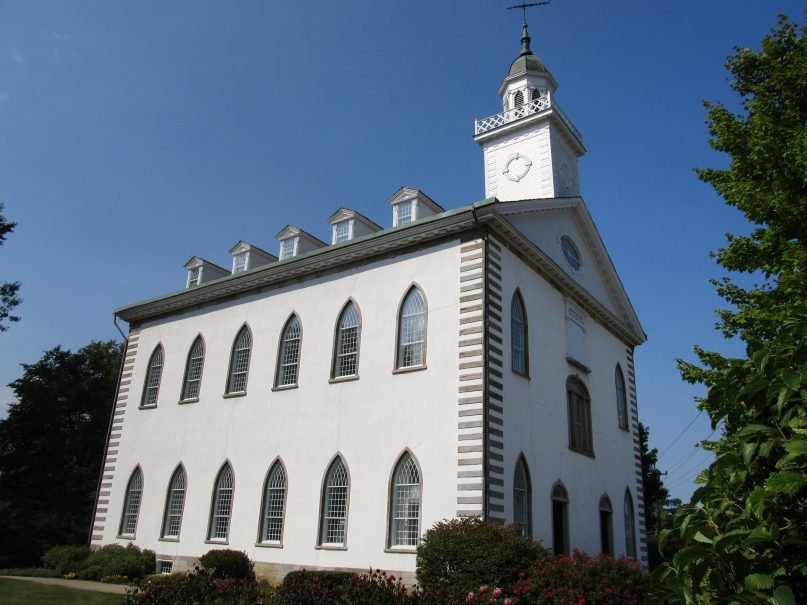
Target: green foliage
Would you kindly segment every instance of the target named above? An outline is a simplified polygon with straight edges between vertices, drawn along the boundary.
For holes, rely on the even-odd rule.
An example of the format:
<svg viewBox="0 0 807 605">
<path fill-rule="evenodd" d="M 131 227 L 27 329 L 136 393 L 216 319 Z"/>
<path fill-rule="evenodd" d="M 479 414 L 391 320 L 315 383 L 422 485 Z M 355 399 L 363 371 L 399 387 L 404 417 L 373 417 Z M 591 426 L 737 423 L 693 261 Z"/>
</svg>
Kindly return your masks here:
<svg viewBox="0 0 807 605">
<path fill-rule="evenodd" d="M 15 322 L 20 320 L 20 316 L 11 315 L 12 310 L 19 305 L 23 301 L 17 295 L 20 288 L 20 282 L 2 282 L 0 285 L 0 332 L 8 330 L 8 326 L 3 323 L 4 321 Z M 12 232 L 16 226 L 16 223 L 8 222 L 2 214 L 4 205 L 0 202 L 0 246 L 4 243 L 7 234 Z"/>
<path fill-rule="evenodd" d="M 121 594 L 111 594 L 50 585 L 45 585 L 28 581 L 12 579 L 7 580 L 0 578 L 0 602 L 4 605 L 123 605 L 125 596 Z"/>
<path fill-rule="evenodd" d="M 393 575 L 389 575 L 384 571 L 376 569 L 368 573 L 353 577 L 348 584 L 344 586 L 338 602 L 342 605 L 413 605 L 419 601 L 420 593 L 416 590 L 409 592 L 401 580 Z"/>
<path fill-rule="evenodd" d="M 331 605 L 340 599 L 345 589 L 357 575 L 351 572 L 321 571 L 308 571 L 304 569 L 287 573 L 278 591 L 278 601 L 283 605 Z"/>
<path fill-rule="evenodd" d="M 0 576 L 36 577 L 51 578 L 61 577 L 61 574 L 51 569 L 42 567 L 44 568 L 6 568 L 0 569 Z"/>
<path fill-rule="evenodd" d="M 84 545 L 67 545 L 54 547 L 45 552 L 42 558 L 42 562 L 45 567 L 54 571 L 60 576 L 72 572 L 78 572 L 90 554 L 90 550 L 88 546 Z"/>
<path fill-rule="evenodd" d="M 712 147 L 731 156 L 728 170 L 702 169 L 698 174 L 755 226 L 749 236 L 727 235 L 728 245 L 716 254 L 717 263 L 727 270 L 755 274 L 763 283 L 745 289 L 727 278 L 717 283 L 718 293 L 733 306 L 720 313 L 722 331 L 728 337 L 739 337 L 746 345 L 747 359 L 732 359 L 696 348 L 701 366 L 678 361 L 684 378 L 709 389 L 698 405 L 709 414 L 713 427 L 722 427 L 721 438 L 702 446 L 715 454 L 715 462 L 699 476 L 692 502 L 676 512 L 677 534 L 683 545 L 670 562 L 654 571 L 652 602 L 715 603 L 770 603 L 784 605 L 807 602 L 807 357 L 807 27 L 798 28 L 782 16 L 778 26 L 763 40 L 760 53 L 739 48 L 726 65 L 733 75 L 732 86 L 743 100 L 744 115 L 735 115 L 720 104 L 707 104 Z"/>
<path fill-rule="evenodd" d="M 8 417 L 0 421 L 0 533 L 3 537 L 3 546 L 0 550 L 0 566 L 23 566 L 37 564 L 45 550 L 55 545 L 85 543 L 89 534 L 96 491 L 121 359 L 121 345 L 111 341 L 91 343 L 74 353 L 57 347 L 47 352 L 34 364 L 23 364 L 23 376 L 9 385 L 14 391 L 17 401 L 9 406 Z"/>
<path fill-rule="evenodd" d="M 244 552 L 227 549 L 214 549 L 203 555 L 200 559 L 201 566 L 210 573 L 213 578 L 219 579 L 236 578 L 243 579 L 254 578 L 253 563 Z"/>
<path fill-rule="evenodd" d="M 139 581 L 135 587 L 127 592 L 126 601 L 128 605 L 262 605 L 264 600 L 254 576 L 249 578 L 231 578 L 223 579 L 214 577 L 209 571 L 197 567 L 193 572 L 165 575 L 151 575 Z"/>
<path fill-rule="evenodd" d="M 98 581 L 107 576 L 125 576 L 131 579 L 138 579 L 154 572 L 156 564 L 156 559 L 154 551 L 142 549 L 130 543 L 125 547 L 115 544 L 110 544 L 91 552 L 78 574 L 79 579 Z"/>
<path fill-rule="evenodd" d="M 443 600 L 464 598 L 469 590 L 487 584 L 509 589 L 517 579 L 519 571 L 529 568 L 534 562 L 546 556 L 546 552 L 541 545 L 517 534 L 512 527 L 504 527 L 475 518 L 464 518 L 439 522 L 427 531 L 422 542 L 417 549 L 417 578 L 422 589 L 433 598 Z"/>
</svg>

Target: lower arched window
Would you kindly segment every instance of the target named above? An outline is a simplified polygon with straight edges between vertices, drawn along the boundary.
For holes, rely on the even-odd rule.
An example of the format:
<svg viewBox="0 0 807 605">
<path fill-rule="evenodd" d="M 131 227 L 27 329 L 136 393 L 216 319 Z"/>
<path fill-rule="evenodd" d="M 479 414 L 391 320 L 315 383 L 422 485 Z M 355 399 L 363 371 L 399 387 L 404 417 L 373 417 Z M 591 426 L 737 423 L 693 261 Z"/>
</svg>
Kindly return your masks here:
<svg viewBox="0 0 807 605">
<path fill-rule="evenodd" d="M 228 538 L 232 509 L 234 486 L 234 480 L 231 466 L 226 462 L 217 476 L 214 488 L 211 506 L 211 512 L 208 535 L 208 540 L 219 541 L 226 541 Z"/>
<path fill-rule="evenodd" d="M 138 466 L 132 473 L 127 484 L 119 530 L 119 535 L 124 536 L 131 537 L 135 536 L 139 513 L 140 506 L 142 498 L 143 478 L 141 469 Z"/>
<path fill-rule="evenodd" d="M 624 519 L 625 531 L 626 553 L 627 558 L 635 560 L 636 556 L 635 520 L 632 498 L 629 489 L 626 489 L 624 500 Z"/>
<path fill-rule="evenodd" d="M 613 556 L 614 552 L 613 547 L 612 512 L 612 508 L 610 500 L 606 494 L 600 498 L 599 508 L 600 526 L 601 548 L 601 553 Z"/>
<path fill-rule="evenodd" d="M 179 536 L 184 505 L 186 489 L 186 475 L 183 467 L 181 465 L 177 467 L 170 480 L 166 499 L 166 503 L 163 524 L 163 528 L 161 534 L 163 538 L 175 538 Z"/>
<path fill-rule="evenodd" d="M 345 546 L 349 499 L 349 479 L 347 470 L 341 458 L 337 457 L 332 463 L 326 475 L 323 491 L 320 528 L 320 544 L 326 546 Z"/>
<path fill-rule="evenodd" d="M 531 487 L 529 474 L 526 462 L 521 455 L 516 464 L 513 485 L 513 521 L 516 531 L 523 536 L 531 536 Z"/>
<path fill-rule="evenodd" d="M 406 453 L 401 458 L 396 466 L 393 476 L 391 495 L 390 520 L 390 547 L 416 547 L 419 539 L 421 499 L 421 480 L 417 465 L 411 455 Z"/>
<path fill-rule="evenodd" d="M 569 499 L 567 492 L 562 484 L 558 483 L 553 489 L 552 494 L 552 503 L 553 551 L 555 555 L 569 555 L 568 506 Z"/>
<path fill-rule="evenodd" d="M 266 478 L 262 508 L 260 541 L 264 543 L 277 544 L 282 543 L 282 536 L 285 506 L 287 483 L 286 472 L 282 463 L 278 460 L 272 466 Z"/>
<path fill-rule="evenodd" d="M 569 445 L 571 449 L 588 454 L 593 454 L 593 446 L 591 420 L 590 401 L 587 389 L 577 378 L 571 377 L 567 381 L 568 416 L 569 428 Z"/>
</svg>

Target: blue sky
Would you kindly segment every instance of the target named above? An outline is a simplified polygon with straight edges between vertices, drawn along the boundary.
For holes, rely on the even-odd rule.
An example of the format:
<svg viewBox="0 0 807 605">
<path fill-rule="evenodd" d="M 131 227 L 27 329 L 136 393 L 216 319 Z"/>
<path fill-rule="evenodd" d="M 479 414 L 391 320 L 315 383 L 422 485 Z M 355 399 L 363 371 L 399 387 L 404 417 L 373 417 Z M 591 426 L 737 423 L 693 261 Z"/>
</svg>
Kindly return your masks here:
<svg viewBox="0 0 807 605">
<path fill-rule="evenodd" d="M 21 375 L 20 363 L 33 362 L 55 344 L 74 349 L 92 340 L 120 338 L 112 323 L 112 309 L 183 287 L 185 261 L 195 254 L 228 267 L 228 249 L 241 238 L 275 253 L 274 235 L 289 222 L 328 240 L 330 214 L 341 205 L 357 209 L 382 225 L 391 223 L 387 197 L 402 185 L 420 188 L 447 209 L 483 199 L 482 154 L 472 139 L 473 119 L 499 112 L 498 85 L 519 50 L 521 12 L 504 10 L 513 1 L 242 2 L 85 0 L 79 3 L 0 0 L 0 201 L 18 226 L 0 251 L 0 280 L 22 280 L 22 321 L 0 336 L 0 385 Z M 703 99 L 719 100 L 736 107 L 723 64 L 735 45 L 755 48 L 781 12 L 803 21 L 802 2 L 734 0 L 660 2 L 558 0 L 529 14 L 533 47 L 561 85 L 556 98 L 584 136 L 588 152 L 581 162 L 581 190 L 650 339 L 636 353 L 640 417 L 649 426 L 673 495 L 686 499 L 707 456 L 692 447 L 712 431 L 692 400 L 700 391 L 680 380 L 673 359 L 690 358 L 693 343 L 730 353 L 738 350 L 712 330 L 719 301 L 707 279 L 721 275 L 707 254 L 723 243 L 723 233 L 748 230 L 743 220 L 693 175 L 693 166 L 723 166 L 727 160 L 708 148 Z M 0 416 L 13 395 L 4 385 L 0 389 Z"/>
</svg>

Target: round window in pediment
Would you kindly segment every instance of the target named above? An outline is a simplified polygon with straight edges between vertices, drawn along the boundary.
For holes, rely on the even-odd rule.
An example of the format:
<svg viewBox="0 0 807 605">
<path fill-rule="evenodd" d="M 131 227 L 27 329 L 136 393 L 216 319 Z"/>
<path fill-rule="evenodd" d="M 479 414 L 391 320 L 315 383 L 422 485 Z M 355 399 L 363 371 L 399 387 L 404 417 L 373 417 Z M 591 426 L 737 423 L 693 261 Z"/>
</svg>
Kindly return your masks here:
<svg viewBox="0 0 807 605">
<path fill-rule="evenodd" d="M 570 267 L 575 271 L 580 271 L 582 267 L 582 263 L 579 251 L 573 240 L 568 235 L 563 235 L 560 241 L 563 254 Z"/>
</svg>

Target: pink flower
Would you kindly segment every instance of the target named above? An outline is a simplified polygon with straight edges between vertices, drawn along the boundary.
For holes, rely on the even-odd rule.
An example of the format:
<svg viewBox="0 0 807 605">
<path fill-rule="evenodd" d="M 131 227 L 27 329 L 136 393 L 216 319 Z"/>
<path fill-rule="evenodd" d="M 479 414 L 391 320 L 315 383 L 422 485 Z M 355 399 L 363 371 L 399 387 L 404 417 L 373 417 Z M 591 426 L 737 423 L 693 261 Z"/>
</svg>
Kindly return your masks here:
<svg viewBox="0 0 807 605">
<path fill-rule="evenodd" d="M 513 605 L 513 602 L 511 598 L 505 598 L 503 602 L 503 605 Z"/>
<path fill-rule="evenodd" d="M 488 590 L 488 586 L 486 585 L 482 585 L 484 586 L 480 586 L 479 591 L 480 594 L 486 594 Z"/>
<path fill-rule="evenodd" d="M 471 603 L 475 602 L 476 598 L 474 593 L 472 592 L 467 593 L 466 602 Z"/>
<path fill-rule="evenodd" d="M 493 598 L 499 598 L 502 594 L 502 590 L 499 588 L 495 588 L 492 594 Z"/>
</svg>

